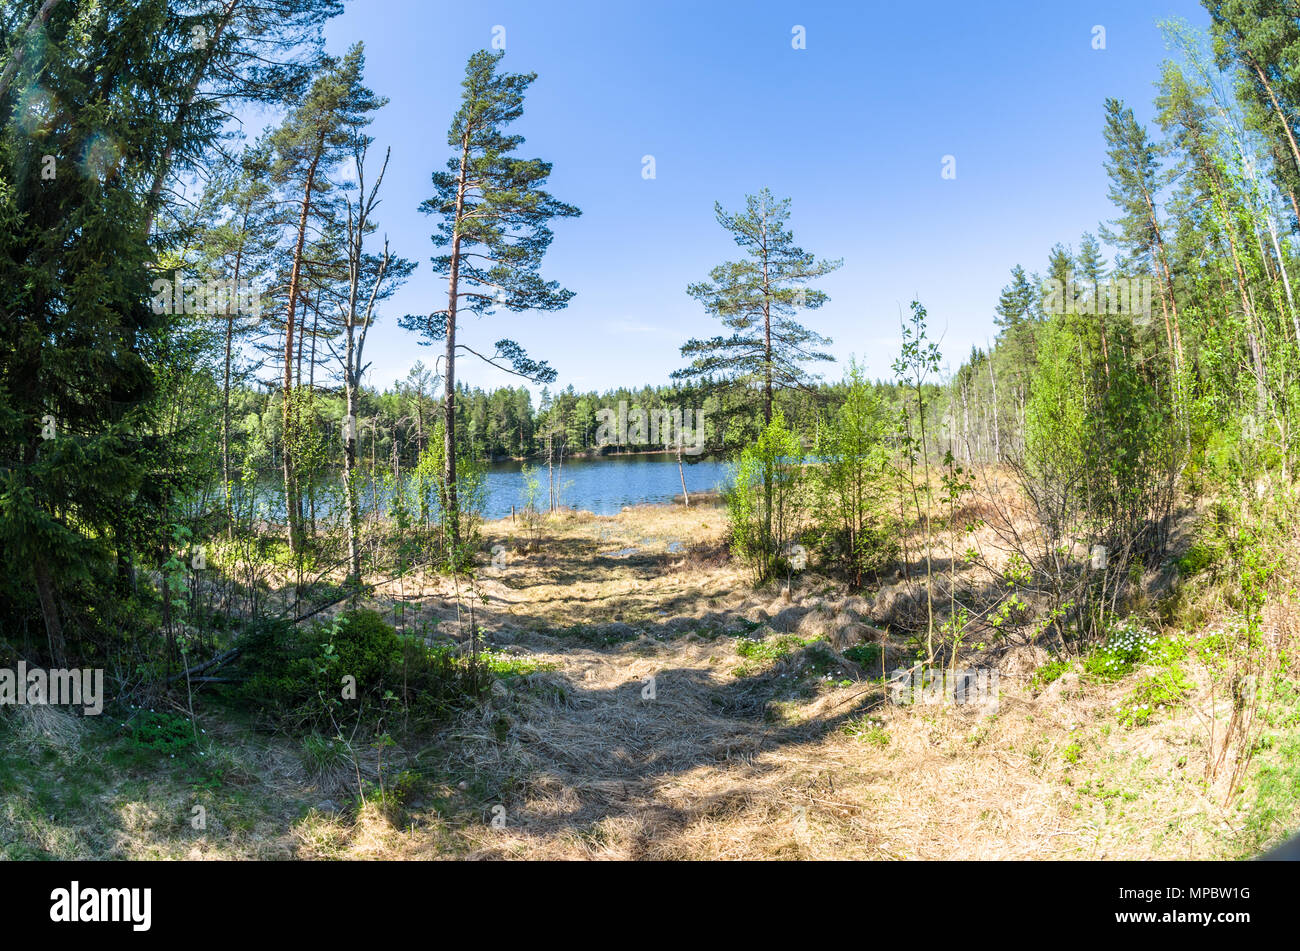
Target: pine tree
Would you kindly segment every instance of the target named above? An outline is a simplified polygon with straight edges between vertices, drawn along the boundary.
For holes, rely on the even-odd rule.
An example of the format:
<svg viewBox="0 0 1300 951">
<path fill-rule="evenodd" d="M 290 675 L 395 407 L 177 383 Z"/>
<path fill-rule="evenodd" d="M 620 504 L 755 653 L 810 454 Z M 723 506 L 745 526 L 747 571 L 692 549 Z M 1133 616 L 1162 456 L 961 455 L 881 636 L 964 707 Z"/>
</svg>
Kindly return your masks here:
<svg viewBox="0 0 1300 951">
<path fill-rule="evenodd" d="M 731 389 L 761 385 L 763 424 L 771 423 L 775 391 L 807 387 L 814 378 L 803 365 L 834 359 L 819 348 L 832 342 L 802 326 L 794 317 L 800 308 L 819 309 L 830 298 L 822 291 L 803 286 L 842 267 L 842 261 L 819 260 L 795 244 L 792 233 L 786 228 L 790 212 L 790 199 L 777 201 L 765 188 L 756 195 L 747 196 L 745 212 L 727 214 L 719 202 L 714 205 L 717 220 L 748 256 L 744 260 L 723 263 L 710 271 L 710 280 L 690 285 L 686 292 L 731 331 L 730 335 L 690 340 L 680 348 L 683 356 L 693 358 L 690 365 L 671 374 L 674 380 L 714 377 Z"/>
<path fill-rule="evenodd" d="M 1120 217 L 1109 223 L 1117 228 L 1102 228 L 1102 237 L 1127 251 L 1131 265 L 1151 267 L 1157 275 L 1173 377 L 1177 380 L 1183 357 L 1178 309 L 1161 221 L 1155 202 L 1164 182 L 1159 160 L 1159 150 L 1141 125 L 1136 122 L 1132 110 L 1116 99 L 1108 98 L 1105 103 L 1106 118 L 1105 137 L 1108 147 L 1106 169 L 1111 181 L 1109 196 L 1119 209 Z"/>
<path fill-rule="evenodd" d="M 209 170 L 224 157 L 204 147 L 217 136 L 233 102 L 246 101 L 273 104 L 301 99 L 320 62 L 324 23 L 343 12 L 343 0 L 222 0 L 216 4 L 187 2 L 173 4 L 172 17 L 184 42 L 172 52 L 171 76 L 176 86 L 174 93 L 162 98 L 170 110 L 158 129 L 164 143 L 153 169 L 147 196 L 150 214 L 147 227 L 153 228 L 157 217 L 174 205 L 183 209 L 185 204 L 165 191 L 168 180 L 204 165 Z M 194 134 L 201 128 L 203 140 Z"/>
<path fill-rule="evenodd" d="M 227 531 L 232 531 L 233 519 L 231 496 L 232 472 L 230 452 L 231 389 L 237 370 L 235 363 L 237 344 L 260 327 L 260 300 L 251 313 L 240 307 L 249 303 L 239 294 L 246 284 L 255 295 L 254 279 L 265 272 L 283 221 L 266 177 L 271 157 L 264 141 L 246 149 L 236 169 L 216 172 L 198 205 L 195 224 L 199 226 L 199 267 L 214 279 L 228 281 L 235 294 L 224 296 L 222 313 L 218 315 L 223 323 L 221 442 L 223 494 Z"/>
<path fill-rule="evenodd" d="M 1252 126 L 1262 132 L 1276 149 L 1279 184 L 1289 193 L 1294 207 L 1297 187 L 1300 183 L 1300 146 L 1297 142 L 1296 117 L 1300 102 L 1300 5 L 1294 0 L 1202 0 L 1212 19 L 1217 58 L 1222 67 L 1234 62 L 1240 67 L 1242 78 L 1239 88 Z"/>
<path fill-rule="evenodd" d="M 364 51 L 361 44 L 354 45 L 342 59 L 327 59 L 304 100 L 268 140 L 276 155 L 271 170 L 272 181 L 295 202 L 297 217 L 288 274 L 283 359 L 282 462 L 289 550 L 297 555 L 303 546 L 299 476 L 295 467 L 295 448 L 300 436 L 296 419 L 294 393 L 295 333 L 301 334 L 298 309 L 304 290 L 304 260 L 313 219 L 329 218 L 335 211 L 332 207 L 335 184 L 332 178 L 346 159 L 351 157 L 358 130 L 368 125 L 372 113 L 387 103 L 363 85 Z"/>
<path fill-rule="evenodd" d="M 540 277 L 540 264 L 554 236 L 548 225 L 552 218 L 579 216 L 579 209 L 559 201 L 543 189 L 552 169 L 550 163 L 513 155 L 525 139 L 504 129 L 523 114 L 525 93 L 537 75 L 497 72 L 504 52 L 477 51 L 468 59 L 461 102 L 449 128 L 447 142 L 454 153 L 445 170 L 433 173 L 434 195 L 421 204 L 420 211 L 440 218 L 432 243 L 448 252 L 432 258 L 435 273 L 447 279 L 448 306 L 425 316 L 406 315 L 398 323 L 446 346 L 440 372 L 444 382 L 445 498 L 441 500 L 452 564 L 462 563 L 460 509 L 457 493 L 457 411 L 456 358 L 463 350 L 500 369 L 537 383 L 554 381 L 555 372 L 546 362 L 534 361 L 514 340 L 499 339 L 490 355 L 458 342 L 458 316 L 462 307 L 477 316 L 489 316 L 500 306 L 513 312 L 558 310 L 564 308 L 574 293 Z"/>
</svg>

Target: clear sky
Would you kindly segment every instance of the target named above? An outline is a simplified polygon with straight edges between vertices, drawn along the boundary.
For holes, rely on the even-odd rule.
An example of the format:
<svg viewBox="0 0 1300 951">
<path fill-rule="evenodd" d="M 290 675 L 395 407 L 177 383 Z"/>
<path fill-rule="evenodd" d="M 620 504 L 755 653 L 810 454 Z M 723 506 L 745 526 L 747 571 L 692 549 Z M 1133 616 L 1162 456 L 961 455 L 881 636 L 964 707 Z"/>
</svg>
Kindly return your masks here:
<svg viewBox="0 0 1300 951">
<path fill-rule="evenodd" d="M 332 53 L 364 39 L 369 86 L 392 100 L 371 126 L 378 150 L 394 150 L 377 219 L 396 253 L 420 263 L 410 282 L 385 308 L 368 345 L 372 386 L 388 387 L 417 361 L 435 356 L 395 323 L 402 313 L 426 313 L 445 304 L 445 284 L 430 271 L 432 221 L 416 209 L 432 192 L 429 175 L 447 160 L 446 134 L 468 55 L 491 44 L 494 26 L 505 27 L 505 69 L 538 73 L 517 130 L 527 138 L 522 152 L 554 163 L 550 191 L 584 210 L 581 218 L 560 221 L 542 273 L 577 292 L 567 310 L 467 320 L 461 338 L 476 349 L 504 336 L 516 339 L 580 390 L 666 382 L 684 339 L 713 334 L 718 326 L 685 293 L 685 286 L 740 251 L 714 221 L 714 201 L 734 210 L 763 185 L 793 200 L 791 226 L 800 245 L 822 257 L 845 259 L 843 268 L 821 283 L 831 302 L 806 316 L 808 326 L 834 339 L 832 351 L 841 362 L 855 354 L 874 377 L 887 377 L 897 348 L 899 313 L 915 295 L 924 302 L 951 368 L 993 335 L 993 307 L 1014 263 L 1040 272 L 1053 242 L 1072 243 L 1112 214 L 1103 167 L 1102 104 L 1107 95 L 1122 98 L 1148 123 L 1160 62 L 1169 55 L 1155 21 L 1177 14 L 1203 29 L 1209 18 L 1196 0 L 988 0 L 984 2 L 776 2 L 772 0 L 528 0 L 458 3 L 429 0 L 351 0 L 326 34 Z M 515 381 L 470 359 L 457 368 L 459 378 L 487 387 Z M 941 178 L 943 156 L 955 156 L 956 179 Z M 642 156 L 655 157 L 656 178 L 642 178 Z M 806 30 L 806 49 L 791 48 L 795 25 Z M 1092 49 L 1095 25 L 1105 26 L 1105 50 Z"/>
</svg>

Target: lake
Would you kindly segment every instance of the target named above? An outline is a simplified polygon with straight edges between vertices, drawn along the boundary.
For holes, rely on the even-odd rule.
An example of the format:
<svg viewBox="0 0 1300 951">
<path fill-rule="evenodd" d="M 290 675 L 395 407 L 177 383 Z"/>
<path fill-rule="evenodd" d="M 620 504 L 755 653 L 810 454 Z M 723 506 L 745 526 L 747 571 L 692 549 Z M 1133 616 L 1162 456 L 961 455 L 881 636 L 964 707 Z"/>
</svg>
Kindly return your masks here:
<svg viewBox="0 0 1300 951">
<path fill-rule="evenodd" d="M 558 476 L 561 504 L 600 515 L 615 515 L 625 506 L 648 503 L 668 503 L 681 494 L 681 480 L 675 455 L 670 454 L 645 454 L 566 460 Z M 512 505 L 518 507 L 523 505 L 524 482 L 519 462 L 490 465 L 486 479 L 485 518 L 494 519 L 509 516 Z M 728 481 L 728 463 L 713 460 L 693 461 L 684 456 L 682 466 L 689 493 L 712 492 Z M 547 500 L 547 472 L 539 467 L 537 474 L 541 491 L 540 507 L 544 508 Z"/>
<path fill-rule="evenodd" d="M 629 505 L 669 503 L 682 492 L 676 456 L 672 454 L 645 454 L 566 459 L 557 476 L 561 505 L 602 515 L 612 515 Z M 525 483 L 519 461 L 489 464 L 485 477 L 484 518 L 491 520 L 510 516 L 512 507 L 523 508 Z M 682 465 L 689 493 L 713 492 L 729 481 L 729 463 L 713 460 L 692 461 L 684 456 Z M 281 486 L 273 477 L 259 481 L 258 511 L 261 516 L 281 520 L 284 510 Z M 315 495 L 317 515 L 325 517 L 342 503 L 337 477 L 316 486 Z M 539 509 L 546 510 L 548 497 L 547 471 L 538 466 Z M 371 508 L 371 494 L 364 472 L 360 500 L 363 511 Z M 381 488 L 378 493 L 381 505 L 386 505 L 387 492 Z"/>
</svg>

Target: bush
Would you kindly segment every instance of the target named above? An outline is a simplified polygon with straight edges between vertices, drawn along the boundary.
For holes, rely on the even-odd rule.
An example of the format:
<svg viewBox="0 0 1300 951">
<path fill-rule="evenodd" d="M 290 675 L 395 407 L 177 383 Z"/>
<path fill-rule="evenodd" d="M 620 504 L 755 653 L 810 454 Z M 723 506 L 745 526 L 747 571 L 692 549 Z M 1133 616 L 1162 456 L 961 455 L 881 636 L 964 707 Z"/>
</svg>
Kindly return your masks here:
<svg viewBox="0 0 1300 951">
<path fill-rule="evenodd" d="M 130 743 L 134 749 L 170 757 L 191 752 L 196 744 L 193 726 L 187 717 L 171 714 L 140 710 L 127 726 Z"/>
<path fill-rule="evenodd" d="M 243 675 L 244 681 L 236 692 L 237 699 L 258 710 L 284 710 L 296 703 L 306 691 L 305 685 L 297 684 L 290 670 L 295 661 L 306 655 L 307 651 L 299 632 L 289 620 L 261 618 L 257 620 L 242 633 L 237 642 L 240 652 L 237 672 Z"/>
<path fill-rule="evenodd" d="M 794 537 L 798 513 L 797 494 L 804 453 L 797 437 L 787 426 L 781 413 L 777 411 L 754 443 L 743 450 L 736 466 L 732 484 L 724 493 L 728 516 L 733 554 L 749 568 L 757 584 L 762 584 L 785 567 L 795 567 L 787 563 L 786 554 Z"/>
<path fill-rule="evenodd" d="M 458 657 L 455 648 L 449 645 L 428 648 L 422 641 L 410 640 L 403 645 L 404 656 L 403 667 L 406 679 L 406 694 L 413 716 L 418 720 L 429 723 L 445 719 L 485 693 L 493 680 L 489 664 L 481 662 L 475 668 L 464 658 Z"/>
<path fill-rule="evenodd" d="M 241 636 L 240 668 L 246 679 L 236 693 L 237 699 L 292 731 L 333 731 L 339 718 L 367 717 L 376 727 L 385 705 L 400 704 L 410 718 L 406 723 L 417 729 L 443 720 L 483 695 L 496 674 L 518 673 L 489 653 L 473 666 L 450 645 L 429 647 L 421 638 L 401 639 L 377 611 L 364 609 L 342 613 L 332 622 L 300 630 L 284 620 L 264 620 Z M 356 701 L 343 699 L 344 677 L 355 677 Z"/>
<path fill-rule="evenodd" d="M 322 649 L 332 643 L 337 662 L 330 665 L 329 675 L 334 686 L 345 676 L 355 677 L 358 692 L 382 696 L 382 688 L 400 678 L 400 667 L 402 656 L 401 644 L 394 629 L 374 610 L 360 609 L 341 614 L 332 627 L 319 626 L 317 630 L 318 636 L 327 637 Z"/>
<path fill-rule="evenodd" d="M 858 664 L 865 669 L 869 669 L 879 665 L 883 651 L 880 644 L 872 642 L 854 645 L 843 651 L 843 655 L 848 659 Z"/>
<path fill-rule="evenodd" d="M 285 619 L 262 619 L 240 638 L 240 669 L 246 678 L 237 696 L 259 711 L 281 718 L 301 719 L 313 723 L 323 718 L 326 707 L 341 697 L 344 676 L 354 676 L 358 699 L 382 697 L 385 686 L 400 681 L 401 645 L 393 628 L 374 610 L 358 610 L 342 614 L 331 624 L 316 624 L 301 630 Z"/>
</svg>

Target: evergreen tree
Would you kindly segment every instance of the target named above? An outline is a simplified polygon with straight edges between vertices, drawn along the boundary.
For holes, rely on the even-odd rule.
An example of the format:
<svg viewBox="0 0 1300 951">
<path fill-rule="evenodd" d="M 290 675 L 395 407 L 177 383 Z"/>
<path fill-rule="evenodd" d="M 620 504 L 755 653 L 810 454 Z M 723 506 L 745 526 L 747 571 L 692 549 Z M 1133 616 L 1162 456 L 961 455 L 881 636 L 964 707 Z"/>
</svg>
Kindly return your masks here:
<svg viewBox="0 0 1300 951">
<path fill-rule="evenodd" d="M 299 553 L 303 546 L 299 474 L 296 470 L 295 449 L 302 434 L 297 427 L 294 393 L 295 335 L 301 333 L 299 307 L 304 291 L 304 263 L 313 221 L 328 220 L 337 212 L 333 206 L 336 183 L 333 179 L 345 160 L 352 157 L 358 131 L 370 123 L 370 115 L 387 103 L 363 85 L 364 51 L 361 44 L 354 45 L 342 59 L 327 59 L 306 96 L 268 140 L 275 154 L 270 176 L 275 185 L 295 203 L 296 218 L 285 302 L 282 405 L 282 469 L 286 506 L 287 532 L 291 553 Z"/>
<path fill-rule="evenodd" d="M 47 655 L 55 666 L 65 666 L 78 649 L 65 635 L 63 605 L 74 612 L 97 602 L 91 586 L 104 581 L 116 551 L 131 547 L 126 521 L 161 480 L 151 479 L 166 448 L 149 437 L 155 361 L 166 352 L 174 316 L 152 312 L 148 267 L 154 257 L 144 238 L 147 211 L 139 200 L 162 153 L 157 129 L 164 120 L 159 95 L 169 89 L 168 72 L 157 51 L 178 45 L 177 24 L 163 0 L 128 3 L 24 4 L 40 28 L 19 40 L 38 51 L 21 59 L 11 52 L 0 94 L 0 132 L 0 285 L 8 289 L 0 303 L 0 541 L 11 567 L 0 585 L 10 620 L 27 615 L 33 596 L 46 633 Z M 182 129 L 187 146 L 202 138 L 202 130 Z"/>
<path fill-rule="evenodd" d="M 422 203 L 420 211 L 440 218 L 433 244 L 448 251 L 432 259 L 435 273 L 447 278 L 448 306 L 425 316 L 405 316 L 400 324 L 446 346 L 440 372 L 444 381 L 445 483 L 442 511 L 447 525 L 453 563 L 460 564 L 460 507 L 457 492 L 457 412 L 456 357 L 463 350 L 494 366 L 534 382 L 552 382 L 556 374 L 547 363 L 532 360 L 514 340 L 499 339 L 490 355 L 457 342 L 457 317 L 462 307 L 479 317 L 494 314 L 498 305 L 516 313 L 531 310 L 552 311 L 564 308 L 574 293 L 540 277 L 541 262 L 554 236 L 548 225 L 552 218 L 579 216 L 579 209 L 559 201 L 543 189 L 552 169 L 549 162 L 515 157 L 525 138 L 504 129 L 523 114 L 524 94 L 537 75 L 497 72 L 504 52 L 477 51 L 468 59 L 461 102 L 449 128 L 447 141 L 454 154 L 443 171 L 433 173 L 434 196 Z"/>
<path fill-rule="evenodd" d="M 1116 99 L 1108 98 L 1105 103 L 1106 118 L 1105 139 L 1108 146 L 1106 169 L 1111 181 L 1109 196 L 1119 209 L 1121 215 L 1110 223 L 1115 229 L 1103 227 L 1102 237 L 1127 251 L 1130 266 L 1150 267 L 1157 276 L 1173 376 L 1177 379 L 1182 359 L 1181 333 L 1178 310 L 1161 221 L 1156 206 L 1157 198 L 1166 181 L 1160 167 L 1159 150 L 1141 125 L 1136 122 L 1132 110 Z"/>
<path fill-rule="evenodd" d="M 716 266 L 710 273 L 710 280 L 690 285 L 686 292 L 731 331 L 730 335 L 690 340 L 680 348 L 683 356 L 692 358 L 691 365 L 673 372 L 673 380 L 696 380 L 709 376 L 731 388 L 761 386 L 763 423 L 771 423 L 775 391 L 806 387 L 813 379 L 803 364 L 834 359 L 819 348 L 832 342 L 806 328 L 793 317 L 800 308 L 819 309 L 830 298 L 822 291 L 803 286 L 842 267 L 842 261 L 819 260 L 796 245 L 787 225 L 791 199 L 777 201 L 766 188 L 756 195 L 747 196 L 745 212 L 727 214 L 719 202 L 714 205 L 717 220 L 748 257 Z"/>
</svg>

